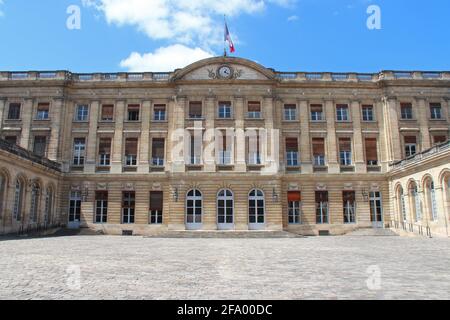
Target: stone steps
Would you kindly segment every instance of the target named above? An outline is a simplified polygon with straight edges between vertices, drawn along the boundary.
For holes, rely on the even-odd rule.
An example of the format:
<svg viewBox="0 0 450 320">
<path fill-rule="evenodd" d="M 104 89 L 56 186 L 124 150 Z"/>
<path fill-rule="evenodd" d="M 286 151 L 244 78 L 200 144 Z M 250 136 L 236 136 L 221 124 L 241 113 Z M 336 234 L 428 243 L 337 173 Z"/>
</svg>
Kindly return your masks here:
<svg viewBox="0 0 450 320">
<path fill-rule="evenodd" d="M 346 234 L 346 236 L 386 236 L 384 237 L 391 236 L 398 236 L 400 235 L 394 232 L 394 231 L 390 229 L 376 228 L 363 228 Z"/>
<path fill-rule="evenodd" d="M 302 236 L 287 232 L 281 231 L 171 231 L 152 236 L 147 236 L 144 238 L 204 238 L 237 239 L 242 238 L 259 239 L 266 239 L 270 238 L 274 239 L 281 238 L 303 238 Z"/>
</svg>

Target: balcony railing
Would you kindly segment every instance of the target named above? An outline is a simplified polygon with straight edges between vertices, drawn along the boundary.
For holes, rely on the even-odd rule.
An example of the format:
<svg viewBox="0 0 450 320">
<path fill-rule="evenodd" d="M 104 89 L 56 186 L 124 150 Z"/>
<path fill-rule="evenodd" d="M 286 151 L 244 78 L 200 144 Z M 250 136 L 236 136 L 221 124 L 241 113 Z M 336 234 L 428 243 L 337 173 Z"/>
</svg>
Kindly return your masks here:
<svg viewBox="0 0 450 320">
<path fill-rule="evenodd" d="M 447 142 L 437 145 L 421 153 L 417 154 L 414 155 L 403 160 L 390 164 L 390 166 L 394 169 L 398 168 L 403 167 L 409 164 L 418 162 L 431 157 L 440 153 L 446 151 L 450 150 L 450 140 L 447 141 Z"/>
<path fill-rule="evenodd" d="M 41 165 L 59 172 L 61 172 L 61 165 L 48 159 L 42 157 L 37 155 L 30 151 L 8 142 L 0 138 L 0 149 L 8 152 L 15 155 Z"/>
</svg>

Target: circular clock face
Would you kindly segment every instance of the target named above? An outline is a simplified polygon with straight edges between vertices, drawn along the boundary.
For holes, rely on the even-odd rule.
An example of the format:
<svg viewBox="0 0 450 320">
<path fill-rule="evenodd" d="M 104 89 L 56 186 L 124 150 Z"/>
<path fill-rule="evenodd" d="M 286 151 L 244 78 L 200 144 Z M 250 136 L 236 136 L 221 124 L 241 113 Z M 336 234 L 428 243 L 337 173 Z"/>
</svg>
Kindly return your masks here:
<svg viewBox="0 0 450 320">
<path fill-rule="evenodd" d="M 222 78 L 228 79 L 231 78 L 232 74 L 232 69 L 228 66 L 221 66 L 218 71 L 219 76 Z"/>
</svg>

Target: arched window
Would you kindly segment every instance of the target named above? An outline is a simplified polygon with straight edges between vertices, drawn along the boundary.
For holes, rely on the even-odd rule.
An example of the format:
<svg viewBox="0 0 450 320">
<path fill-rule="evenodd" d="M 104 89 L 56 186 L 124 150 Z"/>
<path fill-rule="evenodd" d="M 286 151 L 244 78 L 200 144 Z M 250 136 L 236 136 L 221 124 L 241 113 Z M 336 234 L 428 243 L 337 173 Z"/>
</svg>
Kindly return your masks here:
<svg viewBox="0 0 450 320">
<path fill-rule="evenodd" d="M 39 200 L 40 192 L 40 188 L 38 184 L 36 183 L 35 182 L 32 186 L 31 195 L 30 215 L 30 217 L 31 222 L 37 222 L 38 216 Z"/>
<path fill-rule="evenodd" d="M 414 182 L 410 187 L 410 191 L 411 201 L 414 208 L 414 217 L 416 222 L 418 222 L 422 220 L 422 215 L 421 202 L 419 196 L 418 188 L 416 184 Z"/>
<path fill-rule="evenodd" d="M 5 199 L 6 181 L 6 177 L 5 179 L 4 175 L 0 174 L 0 219 L 2 219 L 3 213 L 3 208 Z"/>
<path fill-rule="evenodd" d="M 47 188 L 45 201 L 44 216 L 44 222 L 47 224 L 51 222 L 53 205 L 53 189 L 49 187 L 50 188 Z"/>
<path fill-rule="evenodd" d="M 199 190 L 195 189 L 192 189 L 194 190 L 190 190 L 187 194 L 186 201 L 186 223 L 189 225 L 200 225 L 202 222 L 202 209 L 203 199 L 202 194 Z"/>
<path fill-rule="evenodd" d="M 24 186 L 23 182 L 19 179 L 17 179 L 15 187 L 14 200 L 13 213 L 13 217 L 16 221 L 20 221 L 21 220 L 22 212 L 22 204 L 23 200 Z"/>
<path fill-rule="evenodd" d="M 436 195 L 435 186 L 433 181 L 430 181 L 429 188 L 428 187 L 429 194 L 431 214 L 431 217 L 433 221 L 437 221 L 438 219 L 438 211 L 437 206 Z"/>
<path fill-rule="evenodd" d="M 257 189 L 253 189 L 249 194 L 249 221 L 251 229 L 257 225 L 263 225 L 265 222 L 265 200 L 263 191 Z"/>
<path fill-rule="evenodd" d="M 229 225 L 234 223 L 234 199 L 232 191 L 227 189 L 219 191 L 217 199 L 218 221 L 219 226 L 222 225 Z"/>
</svg>

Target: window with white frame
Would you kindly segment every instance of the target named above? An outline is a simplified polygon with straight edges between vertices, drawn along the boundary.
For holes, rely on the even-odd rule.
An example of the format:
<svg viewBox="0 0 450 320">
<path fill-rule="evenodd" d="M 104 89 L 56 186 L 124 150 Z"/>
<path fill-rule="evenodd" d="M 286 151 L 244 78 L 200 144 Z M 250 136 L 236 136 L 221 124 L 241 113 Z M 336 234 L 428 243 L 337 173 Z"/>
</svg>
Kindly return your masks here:
<svg viewBox="0 0 450 320">
<path fill-rule="evenodd" d="M 252 190 L 249 194 L 249 223 L 252 224 L 264 224 L 265 222 L 265 199 L 263 191 L 255 189 L 256 190 Z"/>
<path fill-rule="evenodd" d="M 284 107 L 284 120 L 287 121 L 296 121 L 297 119 L 297 112 L 296 105 L 288 104 L 287 103 Z"/>
<path fill-rule="evenodd" d="M 433 221 L 437 221 L 438 219 L 438 213 L 436 197 L 436 193 L 435 186 L 433 180 L 432 182 L 431 180 L 429 189 L 430 191 L 431 209 L 431 217 Z"/>
<path fill-rule="evenodd" d="M 13 213 L 13 217 L 16 221 L 20 221 L 22 217 L 22 211 L 24 191 L 24 185 L 22 181 L 18 179 L 17 180 L 15 186 L 14 198 Z"/>
<path fill-rule="evenodd" d="M 81 220 L 81 204 L 82 200 L 81 196 L 81 192 L 77 191 L 73 191 L 70 193 L 69 208 L 69 222 L 80 222 Z"/>
<path fill-rule="evenodd" d="M 125 142 L 125 164 L 128 168 L 129 167 L 137 166 L 138 143 L 138 138 L 127 138 Z"/>
<path fill-rule="evenodd" d="M 344 223 L 349 224 L 356 223 L 356 193 L 353 191 L 344 191 L 343 194 L 343 198 L 344 218 Z"/>
<path fill-rule="evenodd" d="M 186 223 L 189 224 L 201 224 L 202 222 L 203 206 L 203 198 L 202 194 L 199 190 L 195 189 L 192 189 L 194 190 L 190 190 L 187 194 L 186 201 Z"/>
<path fill-rule="evenodd" d="M 319 104 L 312 104 L 310 108 L 311 108 L 311 120 L 314 121 L 323 121 L 324 119 L 323 105 Z"/>
<path fill-rule="evenodd" d="M 412 104 L 410 103 L 401 103 L 401 119 L 404 120 L 412 120 L 413 118 L 413 111 Z"/>
<path fill-rule="evenodd" d="M 166 121 L 166 105 L 160 104 L 158 104 L 154 106 L 154 121 Z"/>
<path fill-rule="evenodd" d="M 107 223 L 108 211 L 108 192 L 104 191 L 98 191 L 100 192 L 96 192 L 95 199 L 95 206 L 96 210 L 95 215 L 95 223 L 99 223 L 99 224 L 103 223 Z"/>
<path fill-rule="evenodd" d="M 352 164 L 352 154 L 351 139 L 349 138 L 340 138 L 339 141 L 340 162 L 341 167 L 342 166 L 351 166 Z"/>
<path fill-rule="evenodd" d="M 374 121 L 374 109 L 372 105 L 363 105 L 362 108 L 362 115 L 363 121 L 367 122 L 371 122 Z"/>
<path fill-rule="evenodd" d="M 233 224 L 234 222 L 234 199 L 233 194 L 231 190 L 221 190 L 218 194 L 217 200 L 218 220 L 218 224 Z"/>
<path fill-rule="evenodd" d="M 371 218 L 371 222 L 375 223 L 379 223 L 383 221 L 383 217 L 382 200 L 381 192 L 370 192 L 369 197 L 370 206 Z"/>
<path fill-rule="evenodd" d="M 337 105 L 336 107 L 337 121 L 349 121 L 349 112 L 348 105 Z"/>
<path fill-rule="evenodd" d="M 163 222 L 163 192 L 161 191 L 151 191 L 150 194 L 150 224 L 162 224 Z"/>
<path fill-rule="evenodd" d="M 165 160 L 165 155 L 164 157 L 165 151 L 165 139 L 163 138 L 153 138 L 152 141 L 152 165 L 157 167 L 161 167 L 164 166 Z"/>
<path fill-rule="evenodd" d="M 442 118 L 442 108 L 440 103 L 431 103 L 430 105 L 431 119 L 434 120 L 441 120 Z"/>
<path fill-rule="evenodd" d="M 319 224 L 328 224 L 329 222 L 328 201 L 328 192 L 326 191 L 318 191 L 315 193 L 316 211 L 316 223 Z"/>
<path fill-rule="evenodd" d="M 86 138 L 76 138 L 74 139 L 73 152 L 73 165 L 76 166 L 83 166 L 85 163 L 86 142 Z"/>
<path fill-rule="evenodd" d="M 414 136 L 406 136 L 405 138 L 404 136 L 405 146 L 405 157 L 407 158 L 413 156 L 417 154 L 417 138 Z"/>
<path fill-rule="evenodd" d="M 218 160 L 218 164 L 221 165 L 225 166 L 233 164 L 232 163 L 232 136 L 227 136 L 226 130 L 221 130 L 219 135 L 218 138 L 219 145 Z"/>
<path fill-rule="evenodd" d="M 299 165 L 299 160 L 298 143 L 298 139 L 296 138 L 286 138 L 286 152 L 287 166 L 290 167 L 295 167 Z"/>
<path fill-rule="evenodd" d="M 404 222 L 408 221 L 407 220 L 407 216 L 406 203 L 405 196 L 402 189 L 400 197 L 401 207 L 402 217 Z"/>
<path fill-rule="evenodd" d="M 48 120 L 49 118 L 49 103 L 39 103 L 37 108 L 36 119 L 39 120 Z"/>
<path fill-rule="evenodd" d="M 218 117 L 221 119 L 231 119 L 232 115 L 232 109 L 231 102 L 220 102 L 218 108 Z"/>
<path fill-rule="evenodd" d="M 135 192 L 123 192 L 122 207 L 122 223 L 125 224 L 134 224 L 135 222 L 135 203 L 136 205 L 135 196 Z"/>
<path fill-rule="evenodd" d="M 87 105 L 77 105 L 76 109 L 75 120 L 80 122 L 84 122 L 88 121 L 89 115 L 89 106 Z"/>
<path fill-rule="evenodd" d="M 110 166 L 111 162 L 111 147 L 112 139 L 110 138 L 101 138 L 99 141 L 99 166 L 104 167 Z"/>
<path fill-rule="evenodd" d="M 291 191 L 289 192 L 288 193 L 288 223 L 291 224 L 300 224 L 302 223 L 301 214 L 302 203 L 301 202 L 301 192 L 295 191 Z"/>
<path fill-rule="evenodd" d="M 422 210 L 420 196 L 419 194 L 417 185 L 414 185 L 411 190 L 411 195 L 412 199 L 415 209 L 415 221 L 418 222 L 422 221 Z"/>
<path fill-rule="evenodd" d="M 261 119 L 262 115 L 261 110 L 261 104 L 260 102 L 250 101 L 252 102 L 248 102 L 248 115 L 247 115 L 249 119 Z"/>
<path fill-rule="evenodd" d="M 31 195 L 30 214 L 30 218 L 31 222 L 36 223 L 38 219 L 39 198 L 40 196 L 40 188 L 38 184 L 34 183 L 33 184 L 31 190 Z"/>
<path fill-rule="evenodd" d="M 325 152 L 325 139 L 323 138 L 313 138 L 312 141 L 312 147 L 314 162 L 314 166 L 318 167 L 322 167 L 326 165 Z"/>
</svg>

